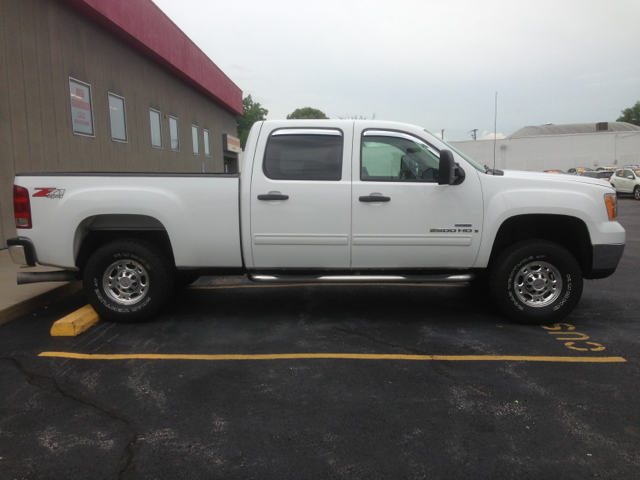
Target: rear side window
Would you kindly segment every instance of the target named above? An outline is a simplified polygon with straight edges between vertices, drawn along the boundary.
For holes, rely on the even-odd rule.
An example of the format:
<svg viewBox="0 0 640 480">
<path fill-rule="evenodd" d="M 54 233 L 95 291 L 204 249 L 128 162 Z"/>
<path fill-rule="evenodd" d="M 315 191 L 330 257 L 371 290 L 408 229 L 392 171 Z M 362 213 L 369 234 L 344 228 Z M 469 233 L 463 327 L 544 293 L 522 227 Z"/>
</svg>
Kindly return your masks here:
<svg viewBox="0 0 640 480">
<path fill-rule="evenodd" d="M 308 180 L 337 181 L 341 180 L 342 172 L 343 137 L 339 130 L 284 129 L 272 133 L 267 143 L 263 167 L 264 173 L 268 178 L 276 180 Z"/>
</svg>

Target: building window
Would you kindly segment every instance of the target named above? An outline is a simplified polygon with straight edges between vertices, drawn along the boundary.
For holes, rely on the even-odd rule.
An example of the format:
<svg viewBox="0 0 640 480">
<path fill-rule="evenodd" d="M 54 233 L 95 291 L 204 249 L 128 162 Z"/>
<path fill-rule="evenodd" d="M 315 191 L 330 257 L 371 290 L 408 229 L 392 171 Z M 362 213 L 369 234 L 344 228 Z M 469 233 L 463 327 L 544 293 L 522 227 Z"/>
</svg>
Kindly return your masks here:
<svg viewBox="0 0 640 480">
<path fill-rule="evenodd" d="M 125 107 L 125 98 L 111 93 L 110 93 L 108 95 L 111 130 L 111 136 L 113 141 L 127 142 L 126 118 Z"/>
<path fill-rule="evenodd" d="M 151 142 L 153 147 L 158 148 L 162 148 L 161 123 L 161 114 L 158 110 L 150 109 Z"/>
<path fill-rule="evenodd" d="M 193 151 L 194 155 L 199 155 L 199 147 L 198 130 L 198 126 L 192 125 L 192 133 L 193 147 Z"/>
<path fill-rule="evenodd" d="M 267 143 L 264 160 L 263 169 L 268 178 L 276 180 L 316 180 L 337 181 L 341 180 L 342 172 L 343 140 L 342 134 L 339 130 L 319 129 L 284 129 L 274 131 L 269 138 Z"/>
<path fill-rule="evenodd" d="M 179 138 L 178 123 L 178 119 L 170 116 L 169 119 L 169 127 L 170 133 L 171 149 L 175 151 L 179 151 Z"/>
<path fill-rule="evenodd" d="M 203 129 L 204 150 L 204 152 L 205 156 L 209 157 L 210 155 L 209 130 Z"/>
<path fill-rule="evenodd" d="M 95 136 L 94 132 L 92 108 L 91 93 L 91 87 L 87 84 L 71 78 L 69 78 L 71 112 L 72 120 L 73 133 L 77 135 L 90 136 Z"/>
</svg>

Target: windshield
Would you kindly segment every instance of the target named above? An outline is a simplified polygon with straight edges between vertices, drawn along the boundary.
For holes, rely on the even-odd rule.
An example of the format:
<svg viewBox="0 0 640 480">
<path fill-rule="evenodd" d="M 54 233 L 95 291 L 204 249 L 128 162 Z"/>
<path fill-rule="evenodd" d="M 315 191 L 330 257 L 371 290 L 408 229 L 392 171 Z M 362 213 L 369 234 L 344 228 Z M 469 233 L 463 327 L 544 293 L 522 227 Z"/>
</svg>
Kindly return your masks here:
<svg viewBox="0 0 640 480">
<path fill-rule="evenodd" d="M 428 133 L 439 141 L 445 144 L 448 148 L 456 153 L 462 157 L 480 172 L 485 173 L 487 172 L 486 168 L 459 150 L 438 137 L 437 137 L 427 130 L 423 130 Z"/>
</svg>

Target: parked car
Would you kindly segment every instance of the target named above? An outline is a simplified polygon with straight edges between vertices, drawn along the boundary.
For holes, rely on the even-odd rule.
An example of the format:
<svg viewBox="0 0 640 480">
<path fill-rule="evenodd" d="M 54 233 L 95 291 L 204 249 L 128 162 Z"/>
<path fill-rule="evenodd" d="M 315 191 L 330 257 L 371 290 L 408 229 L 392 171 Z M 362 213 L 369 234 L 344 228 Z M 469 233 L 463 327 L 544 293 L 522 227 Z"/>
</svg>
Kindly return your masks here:
<svg viewBox="0 0 640 480">
<path fill-rule="evenodd" d="M 589 171 L 594 171 L 590 168 L 586 167 L 575 167 L 577 168 L 572 168 L 568 169 L 567 173 L 576 175 L 582 173 Z"/>
<path fill-rule="evenodd" d="M 548 173 L 565 174 L 566 172 L 559 170 L 544 170 L 544 172 Z"/>
<path fill-rule="evenodd" d="M 627 168 L 623 168 L 615 171 L 609 180 L 618 193 L 629 193 L 633 194 L 636 200 L 640 200 L 640 168 L 635 169 Z"/>
<path fill-rule="evenodd" d="M 565 175 L 542 175 L 538 172 L 492 170 L 481 165 L 420 127 L 392 122 L 352 120 L 285 120 L 256 122 L 249 133 L 240 174 L 164 173 L 25 173 L 16 175 L 14 189 L 15 222 L 21 237 L 7 240 L 13 260 L 34 267 L 36 263 L 61 267 L 63 272 L 19 272 L 19 283 L 81 279 L 88 300 L 102 318 L 123 322 L 140 321 L 162 310 L 175 285 L 184 285 L 201 275 L 246 274 L 251 281 L 266 283 L 471 282 L 488 287 L 491 298 L 508 316 L 523 324 L 544 324 L 558 322 L 575 308 L 583 291 L 583 279 L 606 278 L 615 272 L 625 247 L 625 230 L 617 221 L 617 197 L 612 186 L 590 178 Z M 422 303 L 428 315 L 428 296 Z"/>
<path fill-rule="evenodd" d="M 615 171 L 616 168 L 614 167 L 606 166 L 596 167 L 595 171 L 611 171 L 611 172 Z"/>
<path fill-rule="evenodd" d="M 611 171 L 587 171 L 589 172 L 584 172 L 579 174 L 580 176 L 584 176 L 594 178 L 599 178 L 608 180 L 613 174 L 615 172 Z"/>
<path fill-rule="evenodd" d="M 613 172 L 603 171 L 591 171 L 587 172 L 584 172 L 579 174 L 579 176 L 593 178 L 598 180 L 606 184 L 609 184 L 609 178 L 612 176 Z"/>
</svg>

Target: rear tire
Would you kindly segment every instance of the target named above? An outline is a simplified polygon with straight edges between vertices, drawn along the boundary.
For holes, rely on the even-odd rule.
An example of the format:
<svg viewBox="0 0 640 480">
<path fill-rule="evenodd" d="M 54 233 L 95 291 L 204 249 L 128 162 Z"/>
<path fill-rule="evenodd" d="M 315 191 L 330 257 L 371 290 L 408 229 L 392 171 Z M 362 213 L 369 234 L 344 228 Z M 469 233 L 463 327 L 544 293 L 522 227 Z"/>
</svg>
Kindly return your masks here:
<svg viewBox="0 0 640 480">
<path fill-rule="evenodd" d="M 636 200 L 640 200 L 640 186 L 636 186 L 634 189 L 634 197 Z"/>
<path fill-rule="evenodd" d="M 153 245 L 138 239 L 124 239 L 110 242 L 104 245 L 91 255 L 83 273 L 83 287 L 88 300 L 101 318 L 120 323 L 132 323 L 144 321 L 154 315 L 169 299 L 173 286 L 173 273 L 165 256 Z"/>
<path fill-rule="evenodd" d="M 492 270 L 490 281 L 491 294 L 496 304 L 517 323 L 531 325 L 540 325 L 554 323 L 565 317 L 575 308 L 582 294 L 583 280 L 579 264 L 570 252 L 560 245 L 544 240 L 527 240 L 513 245 L 505 250 L 497 259 Z"/>
</svg>

